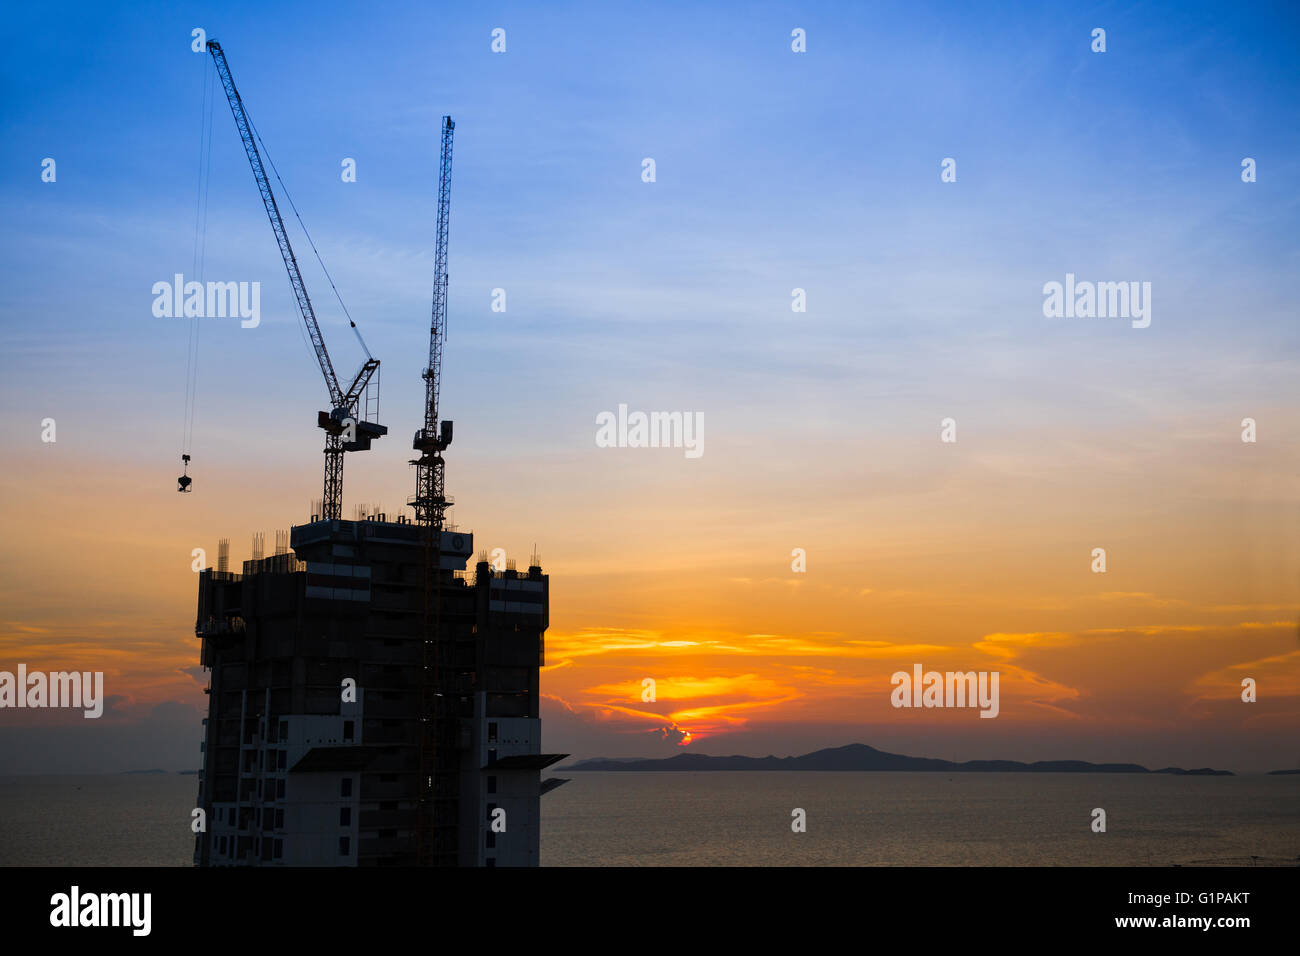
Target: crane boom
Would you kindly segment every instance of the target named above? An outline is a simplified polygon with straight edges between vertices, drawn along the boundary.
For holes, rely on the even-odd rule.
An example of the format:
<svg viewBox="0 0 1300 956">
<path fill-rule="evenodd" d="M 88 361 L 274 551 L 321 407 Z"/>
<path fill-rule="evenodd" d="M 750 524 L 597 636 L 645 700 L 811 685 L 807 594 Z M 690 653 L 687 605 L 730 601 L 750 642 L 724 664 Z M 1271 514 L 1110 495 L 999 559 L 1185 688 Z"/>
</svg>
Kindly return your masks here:
<svg viewBox="0 0 1300 956">
<path fill-rule="evenodd" d="M 301 314 L 309 334 L 333 404 L 337 406 L 342 404 L 344 396 L 327 350 L 295 256 L 253 136 L 252 126 L 231 74 L 223 49 L 216 40 L 209 40 L 207 44 L 225 91 L 252 170 L 294 291 Z"/>
<path fill-rule="evenodd" d="M 452 150 L 454 123 L 450 116 L 446 116 L 443 123 L 435 259 L 435 279 L 433 291 L 430 350 L 427 374 L 425 429 L 432 433 L 439 429 L 439 405 L 442 364 L 442 348 L 446 333 L 448 276 L 447 267 L 448 228 Z M 442 447 L 450 443 L 450 434 Z"/>
<path fill-rule="evenodd" d="M 328 352 L 255 140 L 254 129 L 234 82 L 223 50 L 219 42 L 212 38 L 206 45 L 212 57 L 224 89 L 278 245 L 285 267 L 329 393 L 331 411 L 318 413 L 318 426 L 326 431 L 325 472 L 321 518 L 341 518 L 343 452 L 367 449 L 371 441 L 387 432 L 387 427 L 359 419 L 361 397 L 381 364 L 369 354 L 346 391 L 342 389 Z"/>
</svg>

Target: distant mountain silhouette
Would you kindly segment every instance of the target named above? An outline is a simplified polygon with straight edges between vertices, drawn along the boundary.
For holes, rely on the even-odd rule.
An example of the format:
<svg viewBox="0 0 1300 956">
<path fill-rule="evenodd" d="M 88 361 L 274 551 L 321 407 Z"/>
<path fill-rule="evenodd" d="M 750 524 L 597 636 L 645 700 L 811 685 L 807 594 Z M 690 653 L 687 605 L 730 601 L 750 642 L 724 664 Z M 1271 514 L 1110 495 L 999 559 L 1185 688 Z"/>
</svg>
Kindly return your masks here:
<svg viewBox="0 0 1300 956">
<path fill-rule="evenodd" d="M 968 772 L 1042 772 L 1121 773 L 1222 776 L 1234 775 L 1229 771 L 1203 768 L 1191 770 L 1169 767 L 1154 771 L 1140 765 L 1129 763 L 1098 764 L 1074 760 L 1027 762 L 1000 760 L 978 760 L 959 763 L 938 759 L 913 757 L 884 752 L 864 744 L 850 744 L 845 746 L 820 750 L 800 756 L 780 757 L 711 756 L 698 753 L 681 753 L 665 759 L 618 759 L 594 758 L 561 768 L 568 771 L 903 771 Z"/>
<path fill-rule="evenodd" d="M 1269 775 L 1287 775 L 1300 774 L 1300 769 L 1281 769 L 1269 772 Z"/>
</svg>

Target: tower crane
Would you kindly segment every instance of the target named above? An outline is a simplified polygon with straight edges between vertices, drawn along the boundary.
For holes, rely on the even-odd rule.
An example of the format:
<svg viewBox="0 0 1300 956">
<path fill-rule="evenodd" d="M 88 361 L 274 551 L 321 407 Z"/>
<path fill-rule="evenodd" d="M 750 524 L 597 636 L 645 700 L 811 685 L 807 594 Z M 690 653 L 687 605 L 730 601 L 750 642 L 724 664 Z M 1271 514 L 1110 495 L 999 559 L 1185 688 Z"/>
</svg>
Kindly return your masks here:
<svg viewBox="0 0 1300 956">
<path fill-rule="evenodd" d="M 411 462 L 417 470 L 416 494 L 409 502 L 421 527 L 424 552 L 424 630 L 420 698 L 417 823 L 417 862 L 421 865 L 455 865 L 458 850 L 457 783 L 454 767 L 455 717 L 452 642 L 441 630 L 441 546 L 445 512 L 452 503 L 445 495 L 445 464 L 441 453 L 452 443 L 453 421 L 440 419 L 439 404 L 443 351 L 447 321 L 447 255 L 452 147 L 455 124 L 449 115 L 442 118 L 441 147 L 429 361 L 422 374 L 426 387 L 424 425 L 415 434 L 412 447 L 421 456 Z"/>
<path fill-rule="evenodd" d="M 326 433 L 322 519 L 341 518 L 343 452 L 368 450 L 372 440 L 387 433 L 387 427 L 362 419 L 362 412 L 369 414 L 369 387 L 380 366 L 380 361 L 371 356 L 358 331 L 357 336 L 367 357 L 345 392 L 341 385 L 327 350 L 255 140 L 255 131 L 236 88 L 222 47 L 214 38 L 206 42 L 223 86 L 278 245 L 300 310 L 329 392 L 330 411 L 319 411 L 317 423 Z"/>
<path fill-rule="evenodd" d="M 424 426 L 416 432 L 411 446 L 422 455 L 412 462 L 417 468 L 417 494 L 409 503 L 415 508 L 418 524 L 441 531 L 446 509 L 451 503 L 445 496 L 445 471 L 442 453 L 452 442 L 453 421 L 439 419 L 439 408 L 443 344 L 446 336 L 448 275 L 446 275 L 452 146 L 455 125 L 450 116 L 443 116 L 435 254 L 435 271 L 428 366 L 421 372 L 426 385 Z"/>
</svg>

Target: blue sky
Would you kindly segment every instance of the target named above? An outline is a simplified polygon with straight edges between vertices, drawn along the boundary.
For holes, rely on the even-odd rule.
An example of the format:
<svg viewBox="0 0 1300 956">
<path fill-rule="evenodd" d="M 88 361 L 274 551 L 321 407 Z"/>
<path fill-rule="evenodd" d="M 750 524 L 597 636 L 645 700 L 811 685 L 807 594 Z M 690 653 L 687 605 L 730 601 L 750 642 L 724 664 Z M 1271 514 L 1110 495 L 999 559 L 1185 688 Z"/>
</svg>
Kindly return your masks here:
<svg viewBox="0 0 1300 956">
<path fill-rule="evenodd" d="M 801 380 L 856 379 L 881 347 L 931 352 L 936 342 L 976 349 L 1010 335 L 1026 353 L 1038 344 L 1040 284 L 1065 273 L 1155 281 L 1157 318 L 1140 345 L 1176 351 L 1228 338 L 1250 357 L 1294 350 L 1292 292 L 1280 277 L 1296 267 L 1296 15 L 1289 6 L 907 4 L 870 8 L 851 4 L 702 11 L 695 6 L 518 5 L 460 10 L 397 4 L 370 18 L 353 5 L 140 5 L 105 13 L 94 7 L 12 11 L 4 115 L 4 312 L 12 331 L 8 388 L 52 383 L 26 352 L 58 340 L 61 354 L 90 350 L 69 370 L 91 390 L 112 380 L 139 401 L 167 394 L 168 365 L 184 352 L 176 323 L 151 320 L 147 287 L 190 263 L 205 58 L 189 51 L 189 29 L 200 24 L 223 42 L 244 98 L 345 296 L 402 402 L 417 396 L 421 313 L 427 312 L 439 115 L 458 119 L 452 227 L 452 326 L 456 361 L 447 375 L 514 406 L 559 372 L 562 389 L 583 402 L 579 380 L 643 381 L 679 393 L 707 389 L 706 378 L 761 397 L 763 376 Z M 260 279 L 271 325 L 295 322 L 291 298 L 225 106 L 216 114 L 206 264 L 216 277 Z M 271 328 L 250 356 L 242 334 L 225 328 L 207 338 L 201 389 L 290 374 L 294 396 L 316 375 L 311 354 Z M 341 368 L 359 359 L 313 263 L 307 277 Z M 788 303 L 792 286 L 809 289 L 809 321 L 792 326 Z M 1244 187 L 1237 174 L 1242 155 L 1259 161 L 1260 182 Z M 508 289 L 508 320 L 487 311 L 491 288 Z M 60 179 L 52 188 L 37 176 L 43 156 L 56 157 Z M 790 26 L 808 30 L 808 54 L 790 53 Z M 957 158 L 958 183 L 939 184 L 938 162 Z M 1108 29 L 1108 52 L 1091 54 L 1089 31 Z M 358 183 L 340 182 L 339 161 L 357 158 Z M 507 54 L 490 53 L 490 30 L 507 29 Z M 640 182 L 641 157 L 656 158 L 658 182 Z M 1087 327 L 1063 330 L 1088 347 L 1100 334 Z M 870 373 L 907 376 L 894 361 Z M 847 362 L 849 341 L 866 347 Z"/>
</svg>

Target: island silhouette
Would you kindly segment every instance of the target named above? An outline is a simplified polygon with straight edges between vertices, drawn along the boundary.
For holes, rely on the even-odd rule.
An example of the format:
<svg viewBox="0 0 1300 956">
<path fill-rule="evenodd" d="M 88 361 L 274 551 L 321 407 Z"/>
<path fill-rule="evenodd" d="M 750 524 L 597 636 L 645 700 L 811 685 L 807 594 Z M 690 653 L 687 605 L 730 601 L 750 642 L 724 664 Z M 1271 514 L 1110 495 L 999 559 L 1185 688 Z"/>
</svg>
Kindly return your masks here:
<svg viewBox="0 0 1300 956">
<path fill-rule="evenodd" d="M 698 753 L 681 753 L 669 758 L 632 759 L 592 758 L 555 769 L 569 771 L 875 771 L 1111 773 L 1231 776 L 1231 771 L 1208 768 L 1188 769 L 1170 767 L 1154 770 L 1132 763 L 1096 763 L 1074 760 L 1039 761 L 1031 763 L 1006 760 L 977 760 L 958 762 L 888 753 L 860 743 L 823 749 L 799 756 L 781 757 L 714 756 Z"/>
</svg>

